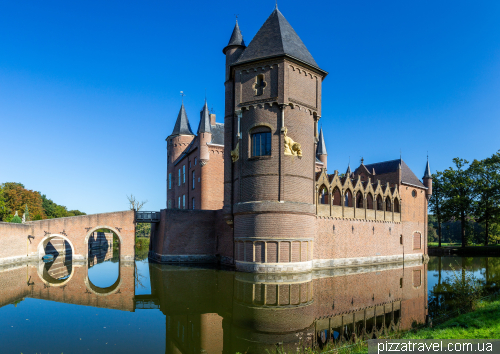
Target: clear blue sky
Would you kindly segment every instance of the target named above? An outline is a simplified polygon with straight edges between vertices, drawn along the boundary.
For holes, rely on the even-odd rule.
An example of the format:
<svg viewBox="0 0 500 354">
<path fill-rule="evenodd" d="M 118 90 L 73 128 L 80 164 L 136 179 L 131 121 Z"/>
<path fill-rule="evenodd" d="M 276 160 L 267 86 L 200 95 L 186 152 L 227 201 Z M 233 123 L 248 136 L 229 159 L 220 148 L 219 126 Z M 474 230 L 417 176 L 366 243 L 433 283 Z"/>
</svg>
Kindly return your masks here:
<svg viewBox="0 0 500 354">
<path fill-rule="evenodd" d="M 14 181 L 24 183 L 27 188 L 40 191 L 58 203 L 90 213 L 127 209 L 126 193 L 149 200 L 145 208 L 153 211 L 165 207 L 166 138 L 172 130 L 180 104 L 179 91 L 184 90 L 186 108 L 192 127 L 197 126 L 206 88 L 209 105 L 215 109 L 218 121 L 222 123 L 224 106 L 224 57 L 221 50 L 227 43 L 234 25 L 234 14 L 239 14 L 239 23 L 247 45 L 273 10 L 274 1 L 104 1 L 2 1 L 0 7 L 0 107 L 1 145 L 0 182 Z M 323 86 L 323 109 L 321 123 L 325 132 L 330 171 L 346 169 L 350 155 L 352 167 L 357 166 L 362 155 L 368 164 L 398 158 L 401 150 L 403 158 L 419 177 L 423 175 L 427 150 L 433 172 L 450 166 L 452 158 L 483 159 L 500 149 L 500 1 L 328 1 L 306 2 L 279 0 L 279 8 L 304 42 L 320 67 L 329 72 Z"/>
</svg>

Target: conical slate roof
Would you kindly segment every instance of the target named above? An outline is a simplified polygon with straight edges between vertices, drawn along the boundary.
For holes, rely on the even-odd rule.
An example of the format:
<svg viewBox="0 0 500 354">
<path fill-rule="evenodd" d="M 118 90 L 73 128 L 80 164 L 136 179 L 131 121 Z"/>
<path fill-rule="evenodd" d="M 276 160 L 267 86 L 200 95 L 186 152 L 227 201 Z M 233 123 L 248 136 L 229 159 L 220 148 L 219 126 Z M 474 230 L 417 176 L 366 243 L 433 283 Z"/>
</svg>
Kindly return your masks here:
<svg viewBox="0 0 500 354">
<path fill-rule="evenodd" d="M 228 44 L 226 47 L 226 48 L 230 46 L 245 46 L 245 45 L 238 23 L 237 19 L 236 22 L 236 23 L 231 36 Z"/>
<path fill-rule="evenodd" d="M 347 169 L 346 172 L 346 177 L 349 177 L 351 175 L 351 171 L 350 164 L 349 164 Z"/>
<path fill-rule="evenodd" d="M 198 134 L 203 133 L 211 133 L 211 129 L 210 118 L 206 99 L 205 104 L 201 112 L 200 113 L 200 121 L 197 132 Z"/>
<path fill-rule="evenodd" d="M 170 136 L 181 135 L 194 135 L 194 134 L 191 129 L 185 109 L 185 108 L 182 102 L 182 104 L 176 121 L 173 131 Z"/>
<path fill-rule="evenodd" d="M 314 67 L 319 68 L 317 64 L 308 50 L 293 28 L 278 9 L 276 8 L 259 30 L 248 46 L 242 54 L 236 64 L 272 57 L 287 55 Z"/>
<path fill-rule="evenodd" d="M 321 127 L 320 130 L 319 139 L 316 152 L 316 155 L 327 155 L 327 152 L 322 129 Z"/>
<path fill-rule="evenodd" d="M 428 159 L 427 158 L 427 162 L 424 174 L 424 177 L 422 178 L 432 178 L 432 176 L 430 172 L 430 168 Z"/>
</svg>

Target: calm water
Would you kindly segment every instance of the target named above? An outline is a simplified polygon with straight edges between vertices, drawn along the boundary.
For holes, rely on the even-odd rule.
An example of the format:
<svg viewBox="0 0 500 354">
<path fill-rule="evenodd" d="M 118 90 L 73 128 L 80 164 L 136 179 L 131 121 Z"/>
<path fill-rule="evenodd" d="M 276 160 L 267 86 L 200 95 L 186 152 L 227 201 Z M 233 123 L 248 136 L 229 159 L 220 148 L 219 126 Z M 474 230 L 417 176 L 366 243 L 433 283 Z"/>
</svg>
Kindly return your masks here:
<svg viewBox="0 0 500 354">
<path fill-rule="evenodd" d="M 425 322 L 426 316 L 449 306 L 447 280 L 453 268 L 459 271 L 462 266 L 471 269 L 493 289 L 498 289 L 500 278 L 500 258 L 431 257 L 429 264 L 319 271 L 308 274 L 268 276 L 245 274 L 207 268 L 150 264 L 145 260 L 120 264 L 116 250 L 92 252 L 89 262 L 79 263 L 59 257 L 51 264 L 37 263 L 22 264 L 0 269 L 0 353 L 197 353 L 204 351 L 208 353 L 263 352 L 276 348 L 276 343 L 292 349 L 306 345 L 319 345 L 333 336 L 336 340 L 358 336 L 372 337 L 395 328 L 409 328 L 413 321 Z"/>
</svg>

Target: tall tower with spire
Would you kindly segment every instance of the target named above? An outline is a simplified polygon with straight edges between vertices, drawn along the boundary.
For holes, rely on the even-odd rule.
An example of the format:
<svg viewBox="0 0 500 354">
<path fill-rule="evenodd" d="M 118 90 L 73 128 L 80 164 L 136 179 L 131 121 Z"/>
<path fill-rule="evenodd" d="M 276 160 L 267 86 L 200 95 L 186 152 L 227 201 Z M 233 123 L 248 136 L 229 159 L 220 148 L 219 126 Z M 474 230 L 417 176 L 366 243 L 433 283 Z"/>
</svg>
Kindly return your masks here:
<svg viewBox="0 0 500 354">
<path fill-rule="evenodd" d="M 280 11 L 276 7 L 246 48 L 237 22 L 228 45 L 222 50 L 226 56 L 225 155 L 225 172 L 224 215 L 227 223 L 232 225 L 235 244 L 235 262 L 237 269 L 252 272 L 286 271 L 300 271 L 312 268 L 313 239 L 316 231 L 315 214 L 315 184 L 314 180 L 317 151 L 326 160 L 326 149 L 324 145 L 317 147 L 318 139 L 317 123 L 321 115 L 321 90 L 322 82 L 327 73 L 320 68 L 298 35 Z"/>
</svg>

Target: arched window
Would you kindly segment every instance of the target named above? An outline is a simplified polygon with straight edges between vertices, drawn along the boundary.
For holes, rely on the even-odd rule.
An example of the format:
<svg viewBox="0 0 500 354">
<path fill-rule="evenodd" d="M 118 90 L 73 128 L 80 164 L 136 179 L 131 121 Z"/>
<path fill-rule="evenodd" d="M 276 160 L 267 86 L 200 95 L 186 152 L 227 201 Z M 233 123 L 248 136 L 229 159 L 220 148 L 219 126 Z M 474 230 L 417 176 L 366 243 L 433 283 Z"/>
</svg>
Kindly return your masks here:
<svg viewBox="0 0 500 354">
<path fill-rule="evenodd" d="M 388 197 L 386 197 L 386 211 L 391 211 L 391 199 Z"/>
<path fill-rule="evenodd" d="M 370 193 L 368 193 L 367 196 L 367 209 L 374 209 L 373 198 L 372 194 Z"/>
<path fill-rule="evenodd" d="M 271 156 L 271 130 L 266 127 L 257 127 L 251 135 L 252 149 L 252 157 L 259 156 Z"/>
<path fill-rule="evenodd" d="M 341 206 L 342 205 L 341 194 L 339 188 L 335 187 L 334 191 L 333 192 L 333 205 Z"/>
<path fill-rule="evenodd" d="M 381 196 L 379 195 L 378 195 L 376 200 L 377 202 L 377 210 L 382 211 L 383 211 L 383 201 Z"/>
<path fill-rule="evenodd" d="M 395 212 L 399 213 L 400 211 L 399 203 L 398 198 L 395 198 L 394 203 L 394 212 Z"/>
<path fill-rule="evenodd" d="M 347 207 L 351 207 L 353 206 L 352 201 L 352 193 L 348 188 L 345 193 L 344 202 L 344 206 Z"/>
<path fill-rule="evenodd" d="M 356 208 L 363 208 L 363 197 L 361 192 L 359 190 L 356 195 Z"/>
<path fill-rule="evenodd" d="M 320 204 L 329 204 L 329 197 L 327 188 L 323 185 L 320 189 L 319 194 L 319 200 Z"/>
</svg>

